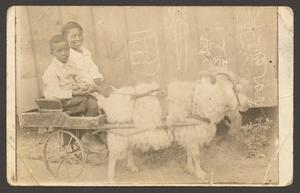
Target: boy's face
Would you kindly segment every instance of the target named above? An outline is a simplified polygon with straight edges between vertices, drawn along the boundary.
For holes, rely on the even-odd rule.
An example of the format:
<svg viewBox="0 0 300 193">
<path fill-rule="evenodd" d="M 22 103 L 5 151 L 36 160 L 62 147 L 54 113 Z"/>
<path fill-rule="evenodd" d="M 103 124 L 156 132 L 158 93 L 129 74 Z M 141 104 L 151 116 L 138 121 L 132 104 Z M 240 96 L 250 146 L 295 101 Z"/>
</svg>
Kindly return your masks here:
<svg viewBox="0 0 300 193">
<path fill-rule="evenodd" d="M 73 28 L 69 30 L 68 31 L 66 35 L 66 38 L 68 42 L 70 47 L 76 50 L 80 49 L 83 41 L 83 34 L 81 30 L 77 28 Z"/>
<path fill-rule="evenodd" d="M 52 46 L 51 52 L 60 62 L 65 63 L 68 61 L 70 51 L 69 53 L 69 46 L 67 42 L 68 41 L 61 41 L 63 42 L 53 43 Z"/>
</svg>

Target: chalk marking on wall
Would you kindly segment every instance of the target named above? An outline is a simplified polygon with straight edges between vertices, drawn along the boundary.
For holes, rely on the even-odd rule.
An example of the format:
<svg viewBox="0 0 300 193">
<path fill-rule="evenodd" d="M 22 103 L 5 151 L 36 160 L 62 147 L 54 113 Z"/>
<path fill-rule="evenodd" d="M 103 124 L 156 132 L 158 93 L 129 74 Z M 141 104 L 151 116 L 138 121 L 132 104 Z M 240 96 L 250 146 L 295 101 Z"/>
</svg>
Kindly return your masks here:
<svg viewBox="0 0 300 193">
<path fill-rule="evenodd" d="M 265 101 L 265 96 L 264 98 L 263 92 L 265 89 L 264 78 L 267 73 L 267 59 L 266 55 L 263 50 L 261 39 L 261 33 L 258 33 L 258 30 L 267 26 L 264 24 L 257 24 L 258 19 L 261 14 L 259 10 L 256 9 L 246 10 L 245 12 L 241 10 L 237 10 L 237 20 L 241 23 L 237 28 L 239 34 L 238 38 L 241 46 L 240 53 L 244 56 L 244 60 L 242 64 L 244 70 L 242 71 L 249 73 L 245 68 L 249 68 L 249 64 L 253 67 L 253 71 L 255 74 L 255 69 L 259 68 L 259 70 L 263 72 L 257 75 L 253 74 L 252 80 L 253 82 L 253 99 L 254 103 L 259 105 Z M 247 18 L 244 22 L 243 17 Z"/>
<path fill-rule="evenodd" d="M 151 29 L 147 29 L 149 30 L 145 30 L 130 32 L 129 35 L 129 49 L 130 63 L 133 68 L 133 72 L 136 73 L 146 76 L 156 76 L 160 69 L 159 57 L 158 42 L 156 33 Z M 154 68 L 151 72 L 147 72 L 142 70 L 138 70 L 137 66 L 146 67 L 153 66 L 153 64 L 155 65 Z M 149 48 L 149 42 L 152 42 L 154 47 L 154 52 L 156 53 L 150 53 L 151 52 Z M 134 46 L 139 46 L 138 50 L 134 50 Z M 137 61 L 137 56 L 141 57 L 140 61 Z M 155 57 L 153 58 L 150 57 L 151 54 Z M 150 39 L 151 41 L 146 41 Z"/>
<path fill-rule="evenodd" d="M 227 67 L 229 62 L 228 62 L 226 49 L 226 45 L 225 40 L 221 40 L 223 41 L 220 43 L 212 41 L 207 38 L 203 36 L 200 36 L 200 42 L 199 40 L 198 51 L 193 55 L 197 55 L 204 56 L 206 57 L 201 61 L 202 65 L 204 63 L 209 64 L 208 68 L 221 67 Z M 214 50 L 218 53 L 213 53 L 215 52 L 212 50 Z"/>
</svg>

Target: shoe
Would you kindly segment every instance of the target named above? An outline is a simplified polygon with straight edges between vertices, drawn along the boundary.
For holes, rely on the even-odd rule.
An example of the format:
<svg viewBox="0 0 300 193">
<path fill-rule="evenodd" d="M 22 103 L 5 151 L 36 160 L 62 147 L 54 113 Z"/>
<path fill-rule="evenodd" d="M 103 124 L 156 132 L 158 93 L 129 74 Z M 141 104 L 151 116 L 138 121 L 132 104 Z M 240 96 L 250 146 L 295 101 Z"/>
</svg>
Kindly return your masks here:
<svg viewBox="0 0 300 193">
<path fill-rule="evenodd" d="M 97 153 L 101 151 L 106 148 L 106 145 L 105 144 L 100 142 L 100 140 L 96 137 L 98 136 L 92 135 L 84 135 L 81 139 L 82 142 L 84 146 L 89 152 L 93 153 Z"/>
</svg>

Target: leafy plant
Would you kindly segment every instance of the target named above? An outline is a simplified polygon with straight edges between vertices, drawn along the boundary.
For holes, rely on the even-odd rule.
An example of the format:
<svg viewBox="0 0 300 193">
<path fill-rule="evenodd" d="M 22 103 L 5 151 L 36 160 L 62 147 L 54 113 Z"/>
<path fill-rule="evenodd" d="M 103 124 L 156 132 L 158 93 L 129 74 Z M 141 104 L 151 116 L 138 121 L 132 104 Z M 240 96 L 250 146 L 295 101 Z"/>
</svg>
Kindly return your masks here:
<svg viewBox="0 0 300 193">
<path fill-rule="evenodd" d="M 240 132 L 237 133 L 236 139 L 246 146 L 247 148 L 247 157 L 250 158 L 256 157 L 260 153 L 264 150 L 265 146 L 268 145 L 268 139 L 267 135 L 273 123 L 273 121 L 268 118 L 264 119 L 265 118 L 256 118 L 255 121 L 241 127 Z"/>
</svg>

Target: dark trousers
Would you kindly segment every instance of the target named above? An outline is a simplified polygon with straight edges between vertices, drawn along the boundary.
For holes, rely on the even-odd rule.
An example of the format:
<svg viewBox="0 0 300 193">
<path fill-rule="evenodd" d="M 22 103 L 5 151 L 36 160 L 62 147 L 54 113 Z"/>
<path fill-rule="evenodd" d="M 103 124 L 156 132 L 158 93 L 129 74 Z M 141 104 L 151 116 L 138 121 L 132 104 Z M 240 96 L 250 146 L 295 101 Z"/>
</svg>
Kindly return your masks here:
<svg viewBox="0 0 300 193">
<path fill-rule="evenodd" d="M 97 116 L 99 115 L 99 111 L 98 107 L 97 100 L 94 96 L 90 95 L 85 95 L 87 96 L 75 96 L 70 99 L 66 99 L 62 100 L 62 104 L 63 110 L 68 112 L 70 116 L 89 116 L 89 117 L 93 116 Z M 86 132 L 92 132 L 90 131 L 82 130 L 79 128 L 77 129 L 70 129 L 69 131 L 76 135 L 80 140 Z M 64 135 L 64 141 L 66 144 L 69 139 L 69 137 Z"/>
<path fill-rule="evenodd" d="M 80 115 L 89 116 L 98 116 L 99 114 L 97 100 L 94 96 L 90 95 L 86 95 L 88 96 L 76 96 L 70 99 L 66 99 L 62 100 L 62 106 L 64 110 L 64 111 L 68 111 L 71 116 L 82 116 Z"/>
</svg>

